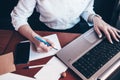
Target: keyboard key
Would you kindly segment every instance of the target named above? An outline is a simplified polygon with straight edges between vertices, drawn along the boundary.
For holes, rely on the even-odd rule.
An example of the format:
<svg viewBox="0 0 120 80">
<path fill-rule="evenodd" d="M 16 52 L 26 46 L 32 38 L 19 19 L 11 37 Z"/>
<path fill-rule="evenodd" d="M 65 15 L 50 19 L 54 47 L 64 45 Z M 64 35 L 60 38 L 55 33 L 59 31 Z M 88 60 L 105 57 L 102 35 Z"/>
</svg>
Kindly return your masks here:
<svg viewBox="0 0 120 80">
<path fill-rule="evenodd" d="M 79 59 L 75 62 L 72 64 L 75 68 L 87 78 L 89 78 L 94 74 L 104 65 L 113 57 L 120 51 L 120 42 L 115 42 L 114 40 L 114 44 L 109 43 L 107 39 L 105 39 L 89 51 Z"/>
</svg>

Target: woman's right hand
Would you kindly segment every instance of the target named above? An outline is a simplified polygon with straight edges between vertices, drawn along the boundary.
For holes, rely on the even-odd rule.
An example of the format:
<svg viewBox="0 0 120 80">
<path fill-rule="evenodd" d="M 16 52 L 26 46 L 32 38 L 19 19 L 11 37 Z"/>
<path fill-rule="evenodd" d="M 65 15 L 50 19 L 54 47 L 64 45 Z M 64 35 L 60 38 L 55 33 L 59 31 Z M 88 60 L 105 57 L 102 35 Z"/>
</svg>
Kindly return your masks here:
<svg viewBox="0 0 120 80">
<path fill-rule="evenodd" d="M 35 46 L 36 51 L 39 52 L 47 52 L 52 49 L 52 46 L 54 46 L 54 43 L 51 41 L 42 37 L 35 32 L 34 32 L 30 26 L 26 24 L 27 25 L 22 25 L 18 30 L 21 34 L 30 40 Z M 44 44 L 44 43 L 39 41 L 35 39 L 35 36 L 37 36 L 45 40 L 49 43 L 50 43 L 51 46 L 48 46 Z"/>
<path fill-rule="evenodd" d="M 51 44 L 51 46 L 48 46 L 42 42 L 39 41 L 33 37 L 34 42 L 33 42 L 35 46 L 37 52 L 47 52 L 51 50 L 52 48 L 53 45 L 54 47 L 54 43 L 48 39 L 42 37 L 37 35 L 37 36 Z"/>
</svg>

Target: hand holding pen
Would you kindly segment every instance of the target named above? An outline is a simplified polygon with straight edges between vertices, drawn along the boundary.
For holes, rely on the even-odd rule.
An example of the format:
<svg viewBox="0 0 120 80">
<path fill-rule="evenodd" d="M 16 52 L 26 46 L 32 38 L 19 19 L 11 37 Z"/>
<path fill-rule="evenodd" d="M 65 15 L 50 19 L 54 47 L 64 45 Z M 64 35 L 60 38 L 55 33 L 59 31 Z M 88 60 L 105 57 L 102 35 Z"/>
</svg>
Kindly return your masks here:
<svg viewBox="0 0 120 80">
<path fill-rule="evenodd" d="M 36 44 L 36 48 L 38 52 L 45 52 L 46 51 L 47 52 L 52 48 L 56 50 L 57 50 L 59 49 L 55 48 L 53 42 L 47 39 L 43 38 L 39 36 L 34 36 L 33 38 L 35 39 L 37 43 Z"/>
<path fill-rule="evenodd" d="M 57 48 L 53 47 L 50 43 L 43 39 L 37 36 L 35 36 L 35 39 L 39 41 L 44 43 L 45 45 L 50 46 L 54 49 L 57 50 L 59 50 Z"/>
</svg>

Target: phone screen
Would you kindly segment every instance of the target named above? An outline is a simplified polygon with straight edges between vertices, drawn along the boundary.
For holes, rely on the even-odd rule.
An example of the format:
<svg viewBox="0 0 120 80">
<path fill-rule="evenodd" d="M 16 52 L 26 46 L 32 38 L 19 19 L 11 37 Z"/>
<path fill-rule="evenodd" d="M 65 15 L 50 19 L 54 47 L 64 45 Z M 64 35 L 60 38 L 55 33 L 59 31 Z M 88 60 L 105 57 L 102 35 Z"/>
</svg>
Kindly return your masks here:
<svg viewBox="0 0 120 80">
<path fill-rule="evenodd" d="M 14 54 L 14 64 L 23 64 L 28 63 L 29 59 L 30 46 L 30 42 L 21 42 L 23 43 L 18 43 L 16 46 L 16 48 Z"/>
</svg>

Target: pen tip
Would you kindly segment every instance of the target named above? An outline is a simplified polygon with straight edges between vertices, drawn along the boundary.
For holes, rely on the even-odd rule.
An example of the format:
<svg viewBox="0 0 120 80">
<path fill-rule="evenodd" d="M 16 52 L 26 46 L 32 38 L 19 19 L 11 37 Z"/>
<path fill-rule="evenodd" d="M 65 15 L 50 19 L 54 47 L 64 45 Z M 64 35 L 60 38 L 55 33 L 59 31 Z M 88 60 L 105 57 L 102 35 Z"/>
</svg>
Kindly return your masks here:
<svg viewBox="0 0 120 80">
<path fill-rule="evenodd" d="M 53 49 L 58 50 L 57 48 L 53 47 Z"/>
</svg>

